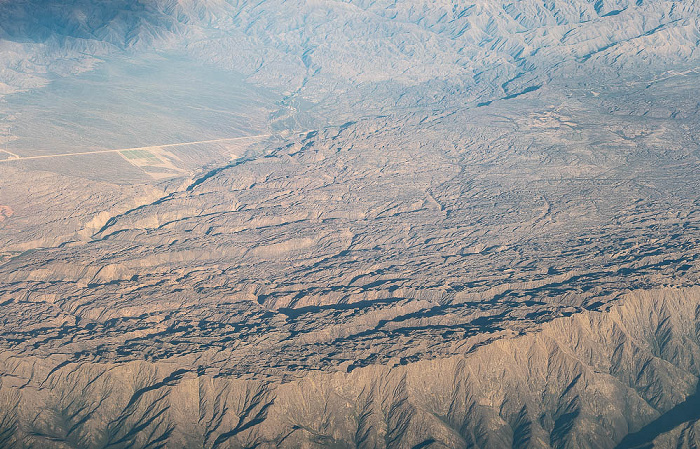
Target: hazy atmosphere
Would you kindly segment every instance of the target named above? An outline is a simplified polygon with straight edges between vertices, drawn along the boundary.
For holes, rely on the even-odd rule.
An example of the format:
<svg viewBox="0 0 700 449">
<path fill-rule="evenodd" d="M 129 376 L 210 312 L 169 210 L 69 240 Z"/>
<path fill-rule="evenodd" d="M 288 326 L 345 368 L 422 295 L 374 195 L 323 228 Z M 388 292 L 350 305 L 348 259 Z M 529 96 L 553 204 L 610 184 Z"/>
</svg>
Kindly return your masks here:
<svg viewBox="0 0 700 449">
<path fill-rule="evenodd" d="M 332 449 L 614 449 L 693 449 L 700 443 L 700 0 L 0 0 L 0 449 Z"/>
</svg>

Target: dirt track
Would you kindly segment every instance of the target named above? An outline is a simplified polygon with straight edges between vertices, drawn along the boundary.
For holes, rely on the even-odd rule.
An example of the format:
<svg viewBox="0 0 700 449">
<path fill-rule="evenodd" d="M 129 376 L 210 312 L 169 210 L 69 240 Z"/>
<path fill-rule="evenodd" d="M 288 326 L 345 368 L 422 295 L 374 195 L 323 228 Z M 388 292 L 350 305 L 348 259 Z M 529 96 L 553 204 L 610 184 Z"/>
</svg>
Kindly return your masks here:
<svg viewBox="0 0 700 449">
<path fill-rule="evenodd" d="M 93 154 L 111 153 L 134 150 L 149 150 L 153 149 L 183 146 L 197 144 L 223 142 L 248 139 L 262 137 L 267 137 L 271 134 L 263 134 L 261 135 L 256 135 L 239 137 L 216 139 L 210 140 L 194 141 L 178 143 L 140 147 L 90 151 L 81 152 L 65 153 L 50 155 L 28 156 L 22 156 L 0 160 L 0 163 L 5 162 L 11 162 L 24 160 L 41 159 L 74 156 Z"/>
</svg>

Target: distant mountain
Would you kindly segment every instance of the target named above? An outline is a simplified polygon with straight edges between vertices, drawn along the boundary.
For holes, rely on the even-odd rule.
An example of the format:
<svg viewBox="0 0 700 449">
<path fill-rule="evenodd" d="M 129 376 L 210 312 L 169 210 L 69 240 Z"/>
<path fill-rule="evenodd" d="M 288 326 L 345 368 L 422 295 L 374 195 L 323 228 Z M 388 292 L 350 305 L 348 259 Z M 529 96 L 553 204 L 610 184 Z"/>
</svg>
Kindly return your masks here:
<svg viewBox="0 0 700 449">
<path fill-rule="evenodd" d="M 632 78 L 697 59 L 699 2 L 658 0 L 484 1 L 480 2 L 388 1 L 279 1 L 163 0 L 140 2 L 124 0 L 71 2 L 22 0 L 0 4 L 0 35 L 4 48 L 2 81 L 6 92 L 38 86 L 53 76 L 89 70 L 100 60 L 114 53 L 174 50 L 187 53 L 198 60 L 241 73 L 252 82 L 285 92 L 291 100 L 299 98 L 340 114 L 352 110 L 382 111 L 388 109 L 486 101 L 514 95 L 547 82 L 579 83 L 619 78 Z"/>
</svg>

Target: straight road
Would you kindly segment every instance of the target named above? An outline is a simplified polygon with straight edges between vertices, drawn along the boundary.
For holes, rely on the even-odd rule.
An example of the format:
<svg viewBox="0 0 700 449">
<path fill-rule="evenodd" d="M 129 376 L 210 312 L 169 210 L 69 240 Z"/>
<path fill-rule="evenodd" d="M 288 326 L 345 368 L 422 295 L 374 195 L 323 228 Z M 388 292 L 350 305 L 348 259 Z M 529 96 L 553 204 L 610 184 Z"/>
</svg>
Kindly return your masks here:
<svg viewBox="0 0 700 449">
<path fill-rule="evenodd" d="M 174 147 L 190 145 L 232 141 L 271 136 L 271 134 L 261 134 L 248 136 L 208 140 L 185 142 L 179 143 L 128 148 L 105 150 L 88 151 L 82 152 L 66 153 L 62 153 L 51 155 L 27 156 L 12 157 L 5 159 L 0 159 L 0 163 L 5 162 L 10 162 L 28 160 L 75 156 L 93 154 L 111 153 L 136 150 L 150 150 L 162 148 Z"/>
</svg>

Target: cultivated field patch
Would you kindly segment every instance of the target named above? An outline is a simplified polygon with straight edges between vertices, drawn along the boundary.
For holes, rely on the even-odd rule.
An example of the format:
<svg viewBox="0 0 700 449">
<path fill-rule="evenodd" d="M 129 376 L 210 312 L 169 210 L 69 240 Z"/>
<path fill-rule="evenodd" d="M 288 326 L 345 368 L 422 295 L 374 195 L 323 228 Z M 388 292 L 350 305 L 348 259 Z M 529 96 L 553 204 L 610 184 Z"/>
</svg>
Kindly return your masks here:
<svg viewBox="0 0 700 449">
<path fill-rule="evenodd" d="M 159 147 L 153 147 L 149 148 L 118 151 L 120 155 L 131 164 L 142 169 L 152 177 L 156 179 L 160 179 L 178 176 L 186 173 L 179 163 L 180 159 L 171 152 Z"/>
</svg>

